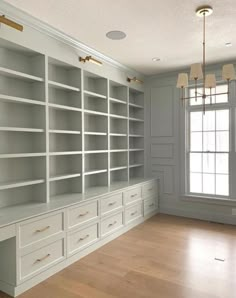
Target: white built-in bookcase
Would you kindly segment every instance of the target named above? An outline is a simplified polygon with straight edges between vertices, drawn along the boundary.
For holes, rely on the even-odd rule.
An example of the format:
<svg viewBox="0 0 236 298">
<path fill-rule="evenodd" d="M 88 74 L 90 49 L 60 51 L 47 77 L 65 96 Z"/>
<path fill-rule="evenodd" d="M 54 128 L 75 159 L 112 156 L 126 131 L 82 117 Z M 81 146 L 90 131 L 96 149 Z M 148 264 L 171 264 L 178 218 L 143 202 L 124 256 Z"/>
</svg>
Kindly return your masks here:
<svg viewBox="0 0 236 298">
<path fill-rule="evenodd" d="M 3 207 L 31 202 L 47 202 L 58 199 L 61 195 L 79 193 L 84 193 L 98 186 L 111 186 L 117 183 L 144 176 L 144 93 L 76 67 L 6 41 L 0 40 L 0 207 Z"/>
</svg>

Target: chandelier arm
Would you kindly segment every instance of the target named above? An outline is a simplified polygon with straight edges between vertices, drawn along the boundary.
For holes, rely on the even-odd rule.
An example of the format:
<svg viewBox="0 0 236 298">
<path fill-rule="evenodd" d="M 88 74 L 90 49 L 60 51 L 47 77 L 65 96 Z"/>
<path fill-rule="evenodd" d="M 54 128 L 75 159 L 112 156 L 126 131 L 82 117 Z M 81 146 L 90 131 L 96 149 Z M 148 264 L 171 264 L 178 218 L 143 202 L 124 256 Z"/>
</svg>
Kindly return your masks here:
<svg viewBox="0 0 236 298">
<path fill-rule="evenodd" d="M 214 93 L 206 95 L 204 96 L 208 97 L 213 96 L 223 95 L 227 95 L 230 93 L 226 92 L 223 92 L 219 93 Z M 188 97 L 181 98 L 185 100 L 190 99 L 195 99 L 195 96 L 192 96 Z M 203 98 L 203 96 L 202 95 L 198 95 L 197 98 Z"/>
</svg>

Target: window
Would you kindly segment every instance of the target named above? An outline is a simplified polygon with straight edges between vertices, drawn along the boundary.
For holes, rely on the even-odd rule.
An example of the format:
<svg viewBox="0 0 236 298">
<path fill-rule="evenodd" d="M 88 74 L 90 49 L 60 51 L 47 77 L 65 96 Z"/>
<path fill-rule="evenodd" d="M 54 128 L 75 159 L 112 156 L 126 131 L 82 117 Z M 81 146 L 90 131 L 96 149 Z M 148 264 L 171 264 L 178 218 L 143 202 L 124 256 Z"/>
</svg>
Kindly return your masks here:
<svg viewBox="0 0 236 298">
<path fill-rule="evenodd" d="M 203 113 L 201 103 L 202 99 L 198 98 L 196 103 L 195 99 L 191 99 L 188 109 L 188 123 L 187 127 L 188 137 L 187 163 L 188 167 L 188 192 L 192 194 L 200 194 L 210 196 L 229 196 L 229 138 L 229 109 L 227 101 L 227 95 L 220 95 L 216 96 L 212 96 L 212 103 L 210 106 L 210 97 L 207 98 L 206 103 L 207 104 L 205 114 Z M 227 87 L 228 86 L 222 85 L 217 87 L 217 92 L 225 92 Z M 190 89 L 190 96 L 194 96 L 194 89 Z"/>
</svg>

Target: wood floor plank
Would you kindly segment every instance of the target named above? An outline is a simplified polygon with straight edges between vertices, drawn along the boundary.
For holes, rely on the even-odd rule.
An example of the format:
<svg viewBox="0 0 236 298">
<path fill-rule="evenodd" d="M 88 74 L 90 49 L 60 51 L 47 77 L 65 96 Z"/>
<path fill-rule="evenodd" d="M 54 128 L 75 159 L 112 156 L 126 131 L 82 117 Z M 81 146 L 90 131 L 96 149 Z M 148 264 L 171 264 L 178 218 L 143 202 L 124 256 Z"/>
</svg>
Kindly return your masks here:
<svg viewBox="0 0 236 298">
<path fill-rule="evenodd" d="M 20 296 L 20 298 L 127 298 L 236 298 L 236 230 L 235 226 L 217 224 L 196 220 L 164 215 L 157 215 L 77 262 L 48 279 Z M 226 260 L 223 262 L 215 260 L 215 256 Z M 0 298 L 8 298 L 6 294 L 0 293 Z"/>
</svg>

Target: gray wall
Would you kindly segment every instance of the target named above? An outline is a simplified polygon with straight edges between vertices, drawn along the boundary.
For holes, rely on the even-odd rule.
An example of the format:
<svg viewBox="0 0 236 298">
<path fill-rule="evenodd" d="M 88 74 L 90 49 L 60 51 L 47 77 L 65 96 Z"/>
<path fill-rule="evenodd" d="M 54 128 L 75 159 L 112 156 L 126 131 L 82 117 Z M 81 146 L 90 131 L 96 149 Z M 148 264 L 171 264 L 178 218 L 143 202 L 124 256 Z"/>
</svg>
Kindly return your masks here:
<svg viewBox="0 0 236 298">
<path fill-rule="evenodd" d="M 191 198 L 183 196 L 184 162 L 184 111 L 179 99 L 179 91 L 176 87 L 177 72 L 168 74 L 155 76 L 147 78 L 145 82 L 146 128 L 146 136 L 145 143 L 147 155 L 146 154 L 147 174 L 160 178 L 161 193 L 160 208 L 161 212 L 164 213 L 215 221 L 236 224 L 236 218 L 233 214 L 236 210 L 236 201 L 226 202 L 222 200 L 217 201 L 209 199 L 195 198 Z M 232 102 L 236 102 L 235 93 L 235 82 L 233 82 L 231 89 Z M 209 67 L 215 71 L 219 80 L 220 70 L 219 65 Z M 234 182 L 236 177 L 232 177 Z M 233 152 L 235 158 L 235 149 Z"/>
</svg>

